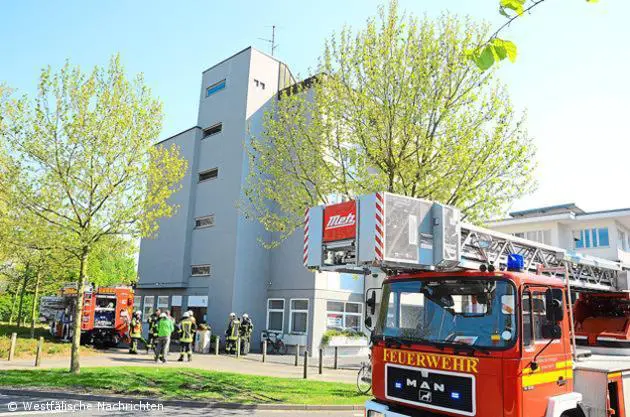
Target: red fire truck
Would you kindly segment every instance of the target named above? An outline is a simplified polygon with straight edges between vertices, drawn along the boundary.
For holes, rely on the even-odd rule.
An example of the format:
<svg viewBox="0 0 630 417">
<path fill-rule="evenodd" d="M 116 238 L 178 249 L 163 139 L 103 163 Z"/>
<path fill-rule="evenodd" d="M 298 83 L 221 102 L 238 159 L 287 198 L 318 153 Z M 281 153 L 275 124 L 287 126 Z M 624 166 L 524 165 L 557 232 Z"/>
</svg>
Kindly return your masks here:
<svg viewBox="0 0 630 417">
<path fill-rule="evenodd" d="M 375 398 L 366 403 L 367 417 L 454 416 L 507 417 L 591 417 L 630 416 L 630 358 L 612 355 L 626 352 L 622 349 L 629 346 L 628 283 L 626 267 L 619 263 L 587 256 L 463 223 L 457 209 L 429 201 L 386 193 L 375 193 L 342 204 L 309 208 L 305 219 L 304 264 L 311 269 L 386 276 L 381 287 L 368 290 L 366 297 L 366 327 L 371 330 L 372 390 Z"/>
<path fill-rule="evenodd" d="M 81 327 L 82 335 L 82 343 L 105 347 L 118 345 L 121 341 L 127 342 L 129 326 L 133 311 L 134 290 L 127 286 L 94 287 L 90 286 L 85 289 L 83 300 L 83 307 Z M 71 339 L 77 296 L 77 285 L 69 284 L 61 289 L 59 297 L 45 297 L 40 305 L 40 317 L 50 323 L 51 331 L 56 337 Z"/>
</svg>

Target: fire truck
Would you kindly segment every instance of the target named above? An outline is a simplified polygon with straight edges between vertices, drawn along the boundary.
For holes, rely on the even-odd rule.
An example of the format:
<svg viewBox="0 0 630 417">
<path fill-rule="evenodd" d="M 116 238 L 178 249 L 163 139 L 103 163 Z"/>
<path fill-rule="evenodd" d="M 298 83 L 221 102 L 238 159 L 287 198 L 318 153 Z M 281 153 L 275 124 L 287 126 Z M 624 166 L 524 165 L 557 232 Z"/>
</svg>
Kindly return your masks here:
<svg viewBox="0 0 630 417">
<path fill-rule="evenodd" d="M 81 327 L 82 334 L 81 343 L 104 347 L 117 346 L 121 341 L 128 342 L 128 330 L 133 311 L 134 292 L 132 288 L 128 286 L 95 287 L 90 285 L 85 288 L 83 299 L 83 305 Z M 61 289 L 58 297 L 44 297 L 40 306 L 40 319 L 49 322 L 52 334 L 60 338 L 67 339 L 71 338 L 78 291 L 76 284 L 67 284 Z"/>
<path fill-rule="evenodd" d="M 305 216 L 304 263 L 309 269 L 385 277 L 381 287 L 367 289 L 365 326 L 370 330 L 373 399 L 366 403 L 366 417 L 445 416 L 514 417 L 630 417 L 630 357 L 623 356 L 630 345 L 629 288 L 627 266 L 617 262 L 587 256 L 464 223 L 456 208 L 425 200 L 387 193 L 376 193 L 339 204 L 309 208 Z"/>
</svg>

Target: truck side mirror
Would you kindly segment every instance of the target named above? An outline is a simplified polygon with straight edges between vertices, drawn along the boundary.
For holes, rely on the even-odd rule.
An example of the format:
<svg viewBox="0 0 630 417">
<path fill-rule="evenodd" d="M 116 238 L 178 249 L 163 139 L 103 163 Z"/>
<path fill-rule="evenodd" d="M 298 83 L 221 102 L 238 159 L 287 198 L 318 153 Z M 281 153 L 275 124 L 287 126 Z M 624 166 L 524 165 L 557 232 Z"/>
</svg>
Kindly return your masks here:
<svg viewBox="0 0 630 417">
<path fill-rule="evenodd" d="M 367 316 L 364 321 L 365 327 L 371 330 L 372 328 L 372 318 L 371 316 Z"/>
<path fill-rule="evenodd" d="M 548 288 L 545 294 L 546 302 L 546 316 L 547 320 L 554 324 L 563 321 L 564 315 L 563 290 L 558 288 Z"/>
<path fill-rule="evenodd" d="M 370 315 L 374 315 L 375 314 L 376 304 L 376 290 L 374 289 L 369 289 L 368 292 L 369 296 L 366 300 L 366 304 L 369 309 L 370 313 Z"/>
</svg>

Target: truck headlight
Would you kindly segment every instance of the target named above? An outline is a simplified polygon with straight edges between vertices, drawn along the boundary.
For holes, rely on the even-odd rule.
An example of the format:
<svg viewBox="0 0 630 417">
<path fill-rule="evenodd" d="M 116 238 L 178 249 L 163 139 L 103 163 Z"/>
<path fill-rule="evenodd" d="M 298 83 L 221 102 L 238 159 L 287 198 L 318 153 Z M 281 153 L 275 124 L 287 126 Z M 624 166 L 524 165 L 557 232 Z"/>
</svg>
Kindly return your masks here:
<svg viewBox="0 0 630 417">
<path fill-rule="evenodd" d="M 377 411 L 372 410 L 368 410 L 367 415 L 367 417 L 384 417 L 386 416 L 382 413 Z"/>
</svg>

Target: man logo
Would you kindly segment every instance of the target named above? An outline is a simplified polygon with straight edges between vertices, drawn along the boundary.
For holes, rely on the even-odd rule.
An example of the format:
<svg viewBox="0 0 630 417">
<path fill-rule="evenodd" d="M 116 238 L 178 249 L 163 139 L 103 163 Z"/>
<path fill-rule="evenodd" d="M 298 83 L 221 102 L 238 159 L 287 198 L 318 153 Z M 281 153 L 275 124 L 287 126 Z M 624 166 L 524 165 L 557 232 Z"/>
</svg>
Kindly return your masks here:
<svg viewBox="0 0 630 417">
<path fill-rule="evenodd" d="M 419 401 L 427 403 L 431 403 L 432 401 L 432 394 L 430 391 L 420 390 L 419 393 Z"/>
</svg>

